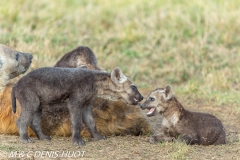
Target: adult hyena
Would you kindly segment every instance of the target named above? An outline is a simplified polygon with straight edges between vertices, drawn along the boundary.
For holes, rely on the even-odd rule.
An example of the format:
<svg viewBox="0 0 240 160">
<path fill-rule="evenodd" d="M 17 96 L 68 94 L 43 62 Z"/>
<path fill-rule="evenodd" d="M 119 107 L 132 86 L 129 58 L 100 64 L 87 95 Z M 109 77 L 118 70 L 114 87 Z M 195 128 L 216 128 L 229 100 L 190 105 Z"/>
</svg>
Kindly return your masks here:
<svg viewBox="0 0 240 160">
<path fill-rule="evenodd" d="M 14 78 L 20 75 L 21 74 L 25 73 L 28 69 L 32 61 L 32 55 L 28 53 L 20 52 L 16 50 L 15 49 L 2 44 L 0 44 L 0 92 L 3 90 L 8 83 L 10 79 Z"/>
</svg>

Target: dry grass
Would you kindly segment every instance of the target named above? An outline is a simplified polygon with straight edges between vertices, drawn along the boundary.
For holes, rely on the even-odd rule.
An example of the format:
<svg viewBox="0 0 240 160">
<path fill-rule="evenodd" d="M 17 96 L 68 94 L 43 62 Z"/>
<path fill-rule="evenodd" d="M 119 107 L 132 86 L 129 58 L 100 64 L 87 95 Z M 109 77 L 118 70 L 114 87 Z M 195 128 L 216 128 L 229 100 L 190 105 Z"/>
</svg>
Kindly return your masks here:
<svg viewBox="0 0 240 160">
<path fill-rule="evenodd" d="M 239 127 L 233 127 L 239 125 L 239 115 L 240 93 L 240 19 L 240 1 L 235 0 L 229 1 L 219 0 L 203 1 L 171 0 L 154 0 L 150 1 L 138 0 L 123 0 L 119 1 L 97 0 L 87 1 L 69 0 L 53 1 L 43 0 L 39 1 L 23 0 L 0 0 L 0 43 L 14 47 L 21 51 L 31 52 L 35 56 L 30 70 L 45 66 L 51 66 L 65 53 L 80 45 L 89 46 L 95 52 L 101 66 L 109 71 L 116 66 L 120 66 L 126 75 L 130 76 L 136 83 L 141 91 L 149 90 L 171 84 L 176 94 L 184 100 L 183 104 L 191 106 L 193 110 L 208 111 L 222 119 L 229 134 L 235 132 L 239 133 Z M 142 141 L 147 137 L 115 137 L 103 142 L 90 143 L 86 146 L 92 149 L 92 154 L 99 158 L 102 156 L 107 159 L 114 155 L 124 159 L 125 153 L 133 154 L 139 159 L 152 156 L 151 152 L 167 159 L 183 159 L 202 158 L 193 155 L 201 155 L 207 159 L 212 158 L 218 159 L 231 157 L 237 159 L 234 155 L 239 154 L 239 142 L 234 142 L 225 146 L 213 147 L 207 147 L 197 146 L 191 147 L 180 144 L 161 144 L 152 146 Z M 115 145 L 116 151 L 107 151 L 108 145 Z M 228 139 L 238 139 L 230 135 Z M 134 146 L 138 141 L 140 148 Z M 101 151 L 94 147 L 100 145 Z M 136 156 L 131 149 L 136 149 Z M 200 106 L 208 106 L 201 110 Z"/>
</svg>

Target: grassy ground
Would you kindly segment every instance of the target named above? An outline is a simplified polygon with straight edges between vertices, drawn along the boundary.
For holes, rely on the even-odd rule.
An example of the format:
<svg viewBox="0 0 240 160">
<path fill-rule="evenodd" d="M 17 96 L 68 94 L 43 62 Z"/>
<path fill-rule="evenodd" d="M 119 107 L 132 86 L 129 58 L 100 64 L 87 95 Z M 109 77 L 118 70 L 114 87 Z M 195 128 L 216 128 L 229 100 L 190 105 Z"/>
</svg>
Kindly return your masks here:
<svg viewBox="0 0 240 160">
<path fill-rule="evenodd" d="M 51 66 L 65 53 L 80 45 L 89 46 L 95 53 L 101 66 L 109 71 L 116 66 L 120 66 L 125 74 L 132 78 L 139 87 L 139 91 L 151 90 L 168 84 L 172 85 L 176 95 L 182 99 L 182 103 L 191 109 L 197 111 L 211 112 L 222 120 L 227 130 L 229 145 L 217 147 L 187 146 L 180 144 L 166 144 L 150 145 L 143 140 L 147 137 L 113 137 L 104 142 L 91 143 L 86 146 L 92 147 L 88 152 L 88 157 L 100 158 L 107 159 L 106 152 L 124 159 L 126 154 L 130 157 L 144 158 L 158 156 L 175 159 L 192 159 L 193 155 L 201 155 L 205 158 L 209 158 L 208 155 L 214 154 L 216 159 L 225 158 L 239 159 L 239 143 L 240 81 L 240 18 L 240 1 L 208 0 L 197 1 L 177 0 L 153 0 L 149 1 L 139 0 L 123 0 L 119 1 L 97 0 L 69 0 L 53 1 L 43 0 L 39 1 L 25 0 L 0 0 L 0 43 L 2 43 L 33 54 L 34 58 L 30 70 L 45 66 Z M 9 143 L 3 140 L 4 144 L 0 144 L 0 150 L 8 150 Z M 109 144 L 116 147 L 116 151 L 112 151 L 115 147 L 107 149 Z M 11 147 L 21 145 L 14 141 Z M 136 154 L 131 150 L 136 148 Z M 100 155 L 94 157 L 95 153 Z M 139 149 L 137 144 L 141 144 Z"/>
</svg>

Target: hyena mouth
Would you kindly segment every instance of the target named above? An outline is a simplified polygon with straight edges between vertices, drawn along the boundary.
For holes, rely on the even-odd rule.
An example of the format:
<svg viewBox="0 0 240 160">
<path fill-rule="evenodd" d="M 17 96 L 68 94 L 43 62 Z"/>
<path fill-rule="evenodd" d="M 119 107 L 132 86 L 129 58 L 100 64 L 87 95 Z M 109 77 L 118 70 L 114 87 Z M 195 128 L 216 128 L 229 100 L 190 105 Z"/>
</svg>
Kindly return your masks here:
<svg viewBox="0 0 240 160">
<path fill-rule="evenodd" d="M 156 109 L 157 108 L 150 108 L 148 114 L 147 112 L 147 116 L 152 116 L 154 113 Z"/>
<path fill-rule="evenodd" d="M 134 98 L 133 97 L 134 101 L 139 102 L 139 100 L 138 100 Z"/>
</svg>

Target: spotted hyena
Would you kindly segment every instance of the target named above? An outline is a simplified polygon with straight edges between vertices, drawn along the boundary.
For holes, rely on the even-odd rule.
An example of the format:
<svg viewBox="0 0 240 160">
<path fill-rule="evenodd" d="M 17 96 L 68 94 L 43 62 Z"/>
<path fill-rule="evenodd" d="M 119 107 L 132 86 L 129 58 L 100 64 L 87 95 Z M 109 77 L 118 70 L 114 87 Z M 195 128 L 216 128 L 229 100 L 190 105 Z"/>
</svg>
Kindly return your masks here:
<svg viewBox="0 0 240 160">
<path fill-rule="evenodd" d="M 12 90 L 12 104 L 13 112 L 16 112 L 16 100 L 17 98 L 21 106 L 21 113 L 17 121 L 17 125 L 20 135 L 20 139 L 26 143 L 33 141 L 28 137 L 27 128 L 29 125 L 35 132 L 39 139 L 50 139 L 50 137 L 44 134 L 41 129 L 41 117 L 42 107 L 46 104 L 53 104 L 60 101 L 66 102 L 70 115 L 70 119 L 72 127 L 72 140 L 75 145 L 84 145 L 85 143 L 80 135 L 82 128 L 82 120 L 92 136 L 96 140 L 104 139 L 104 136 L 100 135 L 96 129 L 95 121 L 92 114 L 91 107 L 93 98 L 96 96 L 113 99 L 122 100 L 129 104 L 135 105 L 139 103 L 143 98 L 134 83 L 129 78 L 124 75 L 119 67 L 114 68 L 111 73 L 96 71 L 80 68 L 68 68 L 46 67 L 32 71 L 18 81 L 14 86 Z"/>
<path fill-rule="evenodd" d="M 167 85 L 165 88 L 159 88 L 151 92 L 147 99 L 141 106 L 142 109 L 150 109 L 146 116 L 153 116 L 160 113 L 162 115 L 163 119 L 160 133 L 156 135 L 152 135 L 150 138 L 150 143 L 178 140 L 178 141 L 182 141 L 188 144 L 214 145 L 225 144 L 226 142 L 226 137 L 223 125 L 222 125 L 221 121 L 214 116 L 210 114 L 197 112 L 191 112 L 185 109 L 173 94 L 172 86 Z"/>
<path fill-rule="evenodd" d="M 32 54 L 20 52 L 16 50 L 15 49 L 2 44 L 0 44 L 0 91 L 2 91 L 8 83 L 10 79 L 14 78 L 20 75 L 21 74 L 25 73 L 28 69 L 32 61 Z"/>
</svg>

